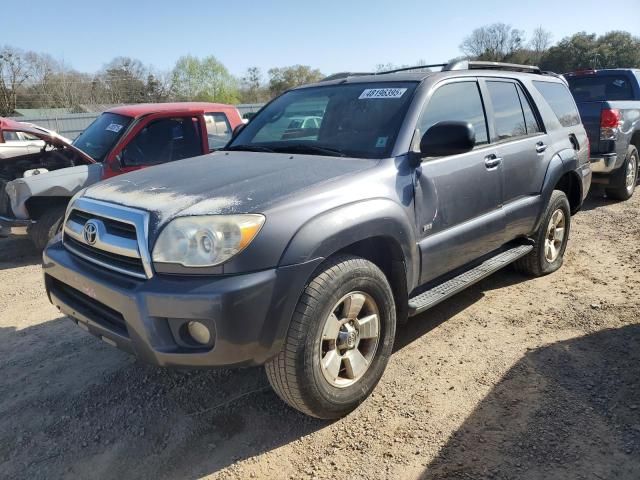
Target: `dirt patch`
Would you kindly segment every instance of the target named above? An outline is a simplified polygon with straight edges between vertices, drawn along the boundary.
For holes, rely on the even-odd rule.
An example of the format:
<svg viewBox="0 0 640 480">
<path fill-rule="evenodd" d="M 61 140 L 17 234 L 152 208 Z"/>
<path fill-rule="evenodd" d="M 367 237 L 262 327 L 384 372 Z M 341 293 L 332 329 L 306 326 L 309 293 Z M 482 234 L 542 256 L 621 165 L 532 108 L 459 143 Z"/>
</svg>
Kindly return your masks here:
<svg viewBox="0 0 640 480">
<path fill-rule="evenodd" d="M 554 275 L 532 281 L 506 269 L 398 329 L 395 351 L 385 375 L 372 396 L 349 417 L 335 422 L 314 421 L 288 408 L 271 392 L 262 369 L 182 371 L 151 368 L 84 333 L 50 306 L 44 294 L 38 255 L 26 240 L 14 237 L 0 240 L 0 473 L 7 478 L 348 478 L 607 478 L 640 479 L 640 298 L 636 292 L 640 279 L 640 195 L 619 204 L 593 197 L 576 216 L 564 267 Z"/>
</svg>

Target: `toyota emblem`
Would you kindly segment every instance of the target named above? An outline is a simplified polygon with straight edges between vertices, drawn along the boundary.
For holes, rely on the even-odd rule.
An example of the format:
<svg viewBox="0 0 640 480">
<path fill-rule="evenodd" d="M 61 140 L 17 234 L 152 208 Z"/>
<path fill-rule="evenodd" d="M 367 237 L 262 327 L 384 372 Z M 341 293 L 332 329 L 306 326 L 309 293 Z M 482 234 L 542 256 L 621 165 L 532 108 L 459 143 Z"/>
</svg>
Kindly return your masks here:
<svg viewBox="0 0 640 480">
<path fill-rule="evenodd" d="M 85 242 L 89 245 L 93 245 L 96 243 L 98 235 L 98 226 L 96 220 L 88 220 L 84 226 L 83 233 L 83 238 Z"/>
</svg>

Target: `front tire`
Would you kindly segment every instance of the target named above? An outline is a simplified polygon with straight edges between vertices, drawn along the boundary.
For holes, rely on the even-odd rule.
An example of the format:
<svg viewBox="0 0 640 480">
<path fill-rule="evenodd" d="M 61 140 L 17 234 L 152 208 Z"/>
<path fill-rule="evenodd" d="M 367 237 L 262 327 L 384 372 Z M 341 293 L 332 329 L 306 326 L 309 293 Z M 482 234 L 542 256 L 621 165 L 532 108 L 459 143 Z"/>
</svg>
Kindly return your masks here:
<svg viewBox="0 0 640 480">
<path fill-rule="evenodd" d="M 392 351 L 396 325 L 396 313 L 393 294 L 385 275 L 376 265 L 360 257 L 341 255 L 326 261 L 304 291 L 295 310 L 284 346 L 277 356 L 266 364 L 266 373 L 273 388 L 280 397 L 292 407 L 308 415 L 324 419 L 340 418 L 353 410 L 368 397 L 382 376 Z"/>
<path fill-rule="evenodd" d="M 639 157 L 638 151 L 634 146 L 630 146 L 628 150 L 626 159 L 622 167 L 614 172 L 611 179 L 611 183 L 613 186 L 605 189 L 607 197 L 621 201 L 625 201 L 631 198 L 635 190 L 638 179 Z"/>
<path fill-rule="evenodd" d="M 33 243 L 38 250 L 43 250 L 51 239 L 62 229 L 62 224 L 66 210 L 66 206 L 55 206 L 45 211 L 29 229 L 29 235 Z"/>
<path fill-rule="evenodd" d="M 532 251 L 514 263 L 515 268 L 520 272 L 532 276 L 537 277 L 553 273 L 562 266 L 564 255 L 568 242 L 571 224 L 571 212 L 569 202 L 565 193 L 559 190 L 554 190 L 547 206 L 540 225 L 533 237 L 535 243 Z"/>
</svg>

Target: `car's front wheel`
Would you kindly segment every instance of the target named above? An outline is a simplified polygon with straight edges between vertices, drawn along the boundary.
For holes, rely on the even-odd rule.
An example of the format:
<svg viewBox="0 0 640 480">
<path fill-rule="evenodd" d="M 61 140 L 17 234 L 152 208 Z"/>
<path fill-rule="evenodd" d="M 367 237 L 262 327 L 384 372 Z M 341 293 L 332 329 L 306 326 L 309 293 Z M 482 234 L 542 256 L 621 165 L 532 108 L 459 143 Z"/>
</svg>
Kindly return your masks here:
<svg viewBox="0 0 640 480">
<path fill-rule="evenodd" d="M 61 205 L 59 206 L 54 206 L 47 210 L 37 219 L 36 223 L 29 227 L 29 235 L 33 243 L 38 250 L 44 250 L 48 243 L 55 235 L 61 231 L 66 208 L 67 207 Z"/>
<path fill-rule="evenodd" d="M 349 413 L 365 400 L 380 380 L 392 351 L 396 324 L 395 304 L 392 292 L 384 273 L 374 264 L 362 258 L 351 256 L 338 256 L 327 261 L 305 289 L 297 305 L 284 346 L 278 355 L 266 364 L 267 376 L 276 393 L 289 405 L 311 416 L 327 419 L 339 418 Z"/>
</svg>

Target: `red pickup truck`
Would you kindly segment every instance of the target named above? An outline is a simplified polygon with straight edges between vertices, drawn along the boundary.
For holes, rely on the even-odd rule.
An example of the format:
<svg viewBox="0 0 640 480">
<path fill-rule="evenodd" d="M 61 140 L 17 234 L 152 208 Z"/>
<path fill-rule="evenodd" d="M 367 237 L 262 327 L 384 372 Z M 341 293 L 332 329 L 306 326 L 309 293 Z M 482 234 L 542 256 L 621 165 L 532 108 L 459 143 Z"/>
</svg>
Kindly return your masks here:
<svg viewBox="0 0 640 480">
<path fill-rule="evenodd" d="M 236 127 L 243 123 L 237 109 L 229 104 L 190 103 L 141 104 L 117 107 L 103 113 L 72 142 L 49 131 L 7 119 L 0 119 L 0 143 L 3 139 L 3 132 L 20 132 L 44 141 L 43 147 L 22 155 L 0 158 L 0 227 L 5 230 L 17 227 L 27 227 L 27 231 L 36 246 L 41 249 L 58 231 L 69 200 L 77 191 L 98 181 L 145 167 L 206 154 L 225 145 Z"/>
</svg>

